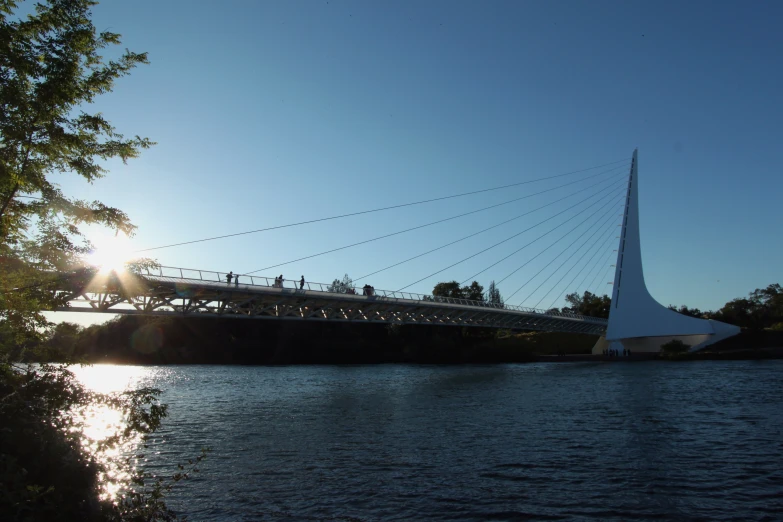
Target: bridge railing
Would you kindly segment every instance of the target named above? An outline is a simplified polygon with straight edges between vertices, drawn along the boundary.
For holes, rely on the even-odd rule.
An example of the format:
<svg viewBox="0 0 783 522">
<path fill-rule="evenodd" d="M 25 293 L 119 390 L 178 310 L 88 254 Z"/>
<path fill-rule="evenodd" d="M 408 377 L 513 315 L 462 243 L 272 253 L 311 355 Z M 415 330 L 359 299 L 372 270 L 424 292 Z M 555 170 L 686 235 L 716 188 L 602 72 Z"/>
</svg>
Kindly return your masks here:
<svg viewBox="0 0 783 522">
<path fill-rule="evenodd" d="M 445 303 L 487 308 L 520 311 L 545 315 L 595 321 L 598 318 L 565 312 L 551 312 L 539 309 L 515 305 L 492 303 L 483 301 L 437 296 L 408 292 L 382 290 L 371 287 L 365 288 L 346 287 L 339 284 L 328 284 L 305 281 L 303 288 L 300 281 L 242 274 L 231 274 L 230 284 L 227 277 L 229 273 L 204 270 L 164 266 L 160 266 L 152 269 L 144 268 L 145 275 L 192 281 L 200 281 L 206 283 L 214 283 L 237 288 L 244 287 L 261 287 L 302 290 L 332 293 L 364 295 L 370 297 L 376 297 Z"/>
</svg>

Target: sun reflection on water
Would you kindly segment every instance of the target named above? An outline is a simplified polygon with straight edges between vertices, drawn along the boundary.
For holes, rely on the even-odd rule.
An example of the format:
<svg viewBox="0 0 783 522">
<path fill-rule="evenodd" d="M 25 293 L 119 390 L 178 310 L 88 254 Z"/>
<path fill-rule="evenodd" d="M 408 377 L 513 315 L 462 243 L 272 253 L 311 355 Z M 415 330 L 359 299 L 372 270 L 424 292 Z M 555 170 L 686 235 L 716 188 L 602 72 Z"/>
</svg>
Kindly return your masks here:
<svg viewBox="0 0 783 522">
<path fill-rule="evenodd" d="M 136 450 L 140 442 L 140 437 L 130 440 L 126 444 L 109 448 L 103 447 L 103 442 L 120 432 L 124 425 L 122 411 L 103 404 L 91 406 L 78 413 L 78 421 L 81 426 L 84 445 L 107 470 L 100 478 L 102 486 L 102 497 L 106 499 L 115 498 L 121 487 L 129 482 L 131 470 L 121 464 L 123 458 Z M 138 388 L 147 385 L 155 369 L 147 367 L 100 364 L 91 366 L 74 366 L 70 368 L 78 381 L 89 391 L 105 394 L 117 393 Z"/>
<path fill-rule="evenodd" d="M 152 376 L 153 368 L 140 366 L 131 366 L 107 364 L 96 364 L 89 366 L 75 366 L 70 368 L 81 384 L 91 391 L 102 393 L 120 392 L 140 386 Z"/>
</svg>

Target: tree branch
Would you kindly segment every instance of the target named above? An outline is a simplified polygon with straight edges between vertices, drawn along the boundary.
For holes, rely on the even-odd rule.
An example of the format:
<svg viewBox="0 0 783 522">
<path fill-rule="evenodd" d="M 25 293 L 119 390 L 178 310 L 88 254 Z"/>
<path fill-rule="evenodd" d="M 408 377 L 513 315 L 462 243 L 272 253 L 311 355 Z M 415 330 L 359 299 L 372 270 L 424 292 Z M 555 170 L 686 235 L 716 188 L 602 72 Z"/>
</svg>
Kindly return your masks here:
<svg viewBox="0 0 783 522">
<path fill-rule="evenodd" d="M 20 185 L 18 181 L 14 187 L 7 199 L 5 200 L 3 204 L 2 209 L 0 209 L 0 219 L 1 219 L 8 206 L 15 196 L 15 195 L 18 190 Z M 3 229 L 4 231 L 4 226 Z"/>
</svg>

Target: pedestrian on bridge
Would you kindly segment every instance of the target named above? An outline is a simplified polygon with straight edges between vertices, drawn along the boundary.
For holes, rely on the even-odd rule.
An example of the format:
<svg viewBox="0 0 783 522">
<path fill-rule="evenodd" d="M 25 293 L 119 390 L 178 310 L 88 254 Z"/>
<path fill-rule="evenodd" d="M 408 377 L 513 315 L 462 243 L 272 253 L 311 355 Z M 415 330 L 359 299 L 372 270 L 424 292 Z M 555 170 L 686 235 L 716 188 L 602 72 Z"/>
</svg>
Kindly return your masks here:
<svg viewBox="0 0 783 522">
<path fill-rule="evenodd" d="M 279 281 L 279 287 L 282 288 L 283 288 L 283 283 L 284 279 L 282 274 L 281 274 L 278 279 Z"/>
<path fill-rule="evenodd" d="M 239 276 L 238 274 L 234 276 L 235 283 L 235 287 L 238 287 L 239 281 Z"/>
<path fill-rule="evenodd" d="M 303 275 L 302 275 L 299 283 L 300 285 L 300 290 L 304 288 L 303 287 L 305 283 L 305 279 Z"/>
<path fill-rule="evenodd" d="M 233 276 L 233 272 L 231 270 L 226 276 L 228 286 L 229 284 L 230 286 L 231 282 Z"/>
</svg>

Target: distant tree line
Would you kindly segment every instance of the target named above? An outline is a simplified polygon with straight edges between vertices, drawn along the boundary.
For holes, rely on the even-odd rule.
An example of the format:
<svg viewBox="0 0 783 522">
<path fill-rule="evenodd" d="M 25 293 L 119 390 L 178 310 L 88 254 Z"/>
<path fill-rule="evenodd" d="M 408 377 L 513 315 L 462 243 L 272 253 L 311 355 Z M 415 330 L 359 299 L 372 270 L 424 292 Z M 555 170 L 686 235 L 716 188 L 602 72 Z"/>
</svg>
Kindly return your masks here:
<svg viewBox="0 0 783 522">
<path fill-rule="evenodd" d="M 432 296 L 474 300 L 472 301 L 487 302 L 502 308 L 504 302 L 499 290 L 494 281 L 491 281 L 488 289 L 485 294 L 484 287 L 474 280 L 470 285 L 462 286 L 456 281 L 450 282 L 441 282 L 435 285 L 432 292 Z"/>
<path fill-rule="evenodd" d="M 569 306 L 549 310 L 550 312 L 555 311 L 570 313 L 602 318 L 608 318 L 609 314 L 611 299 L 608 295 L 599 296 L 586 290 L 581 296 L 577 293 L 573 293 L 566 295 L 565 299 Z"/>
<path fill-rule="evenodd" d="M 749 329 L 759 330 L 764 329 L 783 330 L 783 289 L 780 284 L 771 284 L 764 288 L 758 288 L 748 294 L 748 298 L 735 298 L 716 311 L 703 311 L 683 305 L 679 307 L 670 304 L 669 308 L 682 314 L 693 317 L 717 320 Z M 433 296 L 468 299 L 488 302 L 503 306 L 504 301 L 494 281 L 490 283 L 488 291 L 484 293 L 484 287 L 474 280 L 469 286 L 462 286 L 456 281 L 437 283 L 432 292 Z M 583 294 L 573 293 L 566 295 L 567 306 L 549 309 L 548 312 L 574 313 L 594 317 L 609 318 L 611 299 L 608 295 L 600 296 L 586 290 Z"/>
<path fill-rule="evenodd" d="M 101 324 L 84 328 L 71 323 L 60 323 L 51 330 L 43 346 L 54 356 L 80 358 L 87 361 L 126 364 L 359 364 L 392 363 L 503 363 L 532 361 L 540 353 L 576 350 L 580 353 L 589 353 L 596 340 L 596 336 L 581 334 L 531 332 L 516 336 L 507 331 L 485 328 L 432 325 L 391 325 L 376 323 L 345 323 L 330 321 L 241 320 L 230 318 L 178 317 L 150 317 L 125 315 Z"/>
<path fill-rule="evenodd" d="M 83 328 L 71 323 L 60 323 L 49 330 L 41 347 L 67 357 L 83 357 L 92 361 L 107 359 L 116 362 L 141 363 L 227 363 L 256 364 L 310 362 L 505 362 L 525 360 L 526 355 L 518 351 L 523 346 L 506 341 L 500 350 L 497 340 L 505 335 L 495 329 L 440 326 L 277 322 L 273 321 L 237 321 L 229 319 L 122 317 L 104 324 Z M 751 330 L 770 329 L 783 331 L 783 291 L 778 283 L 750 293 L 748 298 L 733 299 L 716 312 L 705 312 L 685 306 L 668 308 L 689 316 L 716 319 Z M 503 299 L 493 281 L 487 291 L 477 282 L 464 286 L 452 281 L 438 283 L 433 290 L 433 296 L 470 299 L 503 305 Z M 608 318 L 611 300 L 608 295 L 599 296 L 585 290 L 583 294 L 571 293 L 565 297 L 568 306 L 549 310 Z M 525 340 L 527 346 L 536 339 L 536 352 L 549 349 L 547 335 L 540 332 Z M 333 283 L 336 291 L 354 286 L 348 275 Z M 214 346 L 222 347 L 217 353 Z"/>
<path fill-rule="evenodd" d="M 669 305 L 670 309 L 689 316 L 716 320 L 753 330 L 770 329 L 783 331 L 783 289 L 780 284 L 771 284 L 764 288 L 759 288 L 749 293 L 748 298 L 737 298 L 730 301 L 717 311 L 702 311 L 697 308 L 690 308 L 684 305 L 679 307 Z"/>
</svg>

